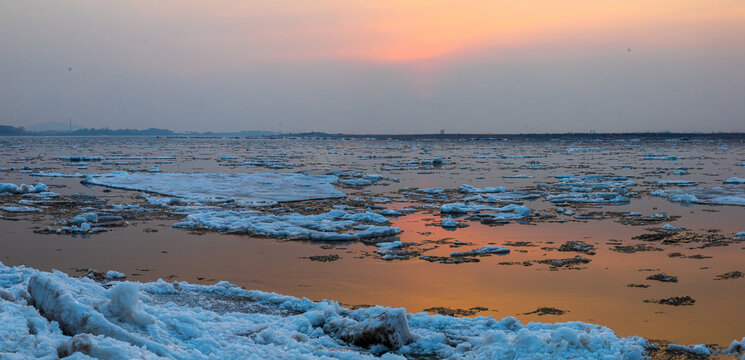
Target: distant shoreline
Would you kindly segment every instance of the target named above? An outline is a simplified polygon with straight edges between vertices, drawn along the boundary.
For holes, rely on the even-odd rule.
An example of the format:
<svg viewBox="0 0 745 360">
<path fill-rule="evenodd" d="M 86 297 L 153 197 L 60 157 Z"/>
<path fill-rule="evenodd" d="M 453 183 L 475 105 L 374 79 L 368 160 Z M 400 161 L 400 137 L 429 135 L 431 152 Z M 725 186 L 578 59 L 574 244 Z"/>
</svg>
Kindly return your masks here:
<svg viewBox="0 0 745 360">
<path fill-rule="evenodd" d="M 694 133 L 648 132 L 641 133 L 533 133 L 511 134 L 389 134 L 338 134 L 316 133 L 283 134 L 267 136 L 269 138 L 294 138 L 367 139 L 384 140 L 388 139 L 407 140 L 478 140 L 515 140 L 534 139 L 539 140 L 596 139 L 701 139 L 714 139 L 745 140 L 745 133 L 740 132 Z"/>
<path fill-rule="evenodd" d="M 294 133 L 281 133 L 269 131 L 205 132 L 176 132 L 171 130 L 154 128 L 146 129 L 80 129 L 72 131 L 28 131 L 21 127 L 6 126 L 0 125 L 0 136 L 137 136 L 186 137 L 234 137 L 279 139 L 298 138 L 343 139 L 364 139 L 385 140 L 389 139 L 404 140 L 556 140 L 589 139 L 715 139 L 738 140 L 745 140 L 745 132 L 714 132 L 710 133 L 682 132 L 658 132 L 586 133 L 529 133 L 505 134 L 491 133 L 409 134 L 353 134 L 316 132 Z"/>
</svg>

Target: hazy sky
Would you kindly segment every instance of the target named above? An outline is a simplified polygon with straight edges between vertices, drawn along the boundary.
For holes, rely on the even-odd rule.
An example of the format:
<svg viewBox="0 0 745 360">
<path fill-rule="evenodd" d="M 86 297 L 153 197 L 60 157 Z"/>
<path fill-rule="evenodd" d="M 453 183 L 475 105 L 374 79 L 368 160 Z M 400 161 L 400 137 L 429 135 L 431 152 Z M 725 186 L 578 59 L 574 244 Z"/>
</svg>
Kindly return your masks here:
<svg viewBox="0 0 745 360">
<path fill-rule="evenodd" d="M 205 1 L 175 0 L 0 0 L 0 124 L 23 126 L 50 121 L 68 122 L 87 127 L 134 128 L 160 127 L 177 130 L 216 131 L 248 130 L 349 132 L 354 133 L 431 133 L 444 129 L 449 133 L 488 133 L 600 131 L 745 131 L 745 0 L 528 0 L 512 1 L 374 0 L 223 0 Z"/>
</svg>

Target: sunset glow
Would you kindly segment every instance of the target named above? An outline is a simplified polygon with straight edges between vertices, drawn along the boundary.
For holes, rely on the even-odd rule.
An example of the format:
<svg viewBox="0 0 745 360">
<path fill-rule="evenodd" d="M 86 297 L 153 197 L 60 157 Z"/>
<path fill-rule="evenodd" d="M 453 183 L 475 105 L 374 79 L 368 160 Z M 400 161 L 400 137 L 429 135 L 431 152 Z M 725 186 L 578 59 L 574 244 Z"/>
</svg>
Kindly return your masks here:
<svg viewBox="0 0 745 360">
<path fill-rule="evenodd" d="M 224 25 L 225 35 L 215 41 L 235 44 L 258 42 L 264 47 L 259 53 L 276 60 L 349 59 L 392 63 L 417 61 L 456 56 L 466 53 L 481 53 L 488 48 L 498 55 L 515 49 L 565 44 L 590 48 L 598 43 L 622 46 L 632 46 L 640 43 L 658 46 L 675 46 L 695 43 L 702 40 L 743 41 L 745 26 L 745 5 L 740 1 L 623 1 L 607 0 L 588 2 L 575 0 L 503 2 L 472 1 L 464 2 L 410 0 L 404 1 L 355 2 L 329 0 L 301 3 L 284 0 L 263 4 L 238 1 L 225 1 L 218 5 L 192 1 L 163 4 L 137 3 L 137 11 L 144 15 L 168 18 L 174 17 L 184 22 L 205 22 L 204 17 Z M 236 53 L 250 50 L 235 48 Z"/>
<path fill-rule="evenodd" d="M 0 59 L 0 65 L 9 75 L 0 85 L 0 98 L 7 99 L 5 117 L 51 119 L 60 111 L 73 118 L 116 123 L 120 116 L 144 126 L 155 119 L 199 130 L 214 123 L 202 119 L 209 114 L 216 114 L 234 129 L 242 128 L 241 122 L 250 119 L 262 127 L 301 131 L 314 128 L 326 130 L 376 132 L 381 122 L 409 133 L 450 127 L 451 118 L 461 118 L 462 131 L 580 130 L 597 124 L 597 118 L 609 118 L 600 128 L 610 130 L 653 123 L 662 130 L 679 126 L 699 131 L 698 118 L 717 110 L 722 128 L 742 128 L 743 101 L 734 98 L 745 81 L 741 66 L 745 59 L 745 2 L 738 0 L 643 0 L 474 1 L 456 2 L 440 0 L 368 1 L 323 0 L 313 1 L 278 0 L 269 2 L 176 0 L 153 1 L 135 0 L 106 2 L 30 0 L 5 4 L 0 15 L 0 46 L 13 50 Z M 59 107 L 40 108 L 34 103 L 18 105 L 16 89 L 25 88 Z M 77 105 L 97 96 L 100 108 Z M 122 95 L 139 105 L 131 106 L 117 100 Z M 56 71 L 72 67 L 79 71 L 69 73 Z M 345 120 L 350 117 L 367 119 L 356 123 Z M 106 96 L 106 88 L 116 92 L 116 96 Z M 493 122 L 495 118 L 505 119 L 504 125 Z M 628 83 L 622 93 L 617 83 Z M 162 109 L 160 115 L 145 109 Z"/>
</svg>

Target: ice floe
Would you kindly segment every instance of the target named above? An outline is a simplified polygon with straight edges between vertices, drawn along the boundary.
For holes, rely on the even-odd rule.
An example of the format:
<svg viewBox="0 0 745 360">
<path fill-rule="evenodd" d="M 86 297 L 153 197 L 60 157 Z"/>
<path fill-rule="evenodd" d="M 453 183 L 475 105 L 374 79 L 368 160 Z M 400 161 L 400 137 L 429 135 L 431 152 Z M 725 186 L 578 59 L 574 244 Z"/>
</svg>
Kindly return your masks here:
<svg viewBox="0 0 745 360">
<path fill-rule="evenodd" d="M 487 246 L 469 251 L 465 252 L 453 252 L 449 255 L 453 257 L 474 256 L 480 256 L 494 254 L 506 254 L 510 252 L 509 248 L 499 246 L 491 245 L 487 245 Z"/>
<path fill-rule="evenodd" d="M 42 212 L 42 210 L 38 208 L 23 206 L 2 206 L 4 207 L 0 207 L 0 210 L 11 213 L 35 213 Z"/>
<path fill-rule="evenodd" d="M 687 204 L 731 205 L 745 206 L 745 189 L 734 185 L 729 186 L 708 188 L 690 188 L 682 189 L 660 190 L 651 192 L 650 195 L 663 197 L 672 202 Z"/>
<path fill-rule="evenodd" d="M 184 221 L 174 224 L 176 228 L 205 229 L 226 232 L 232 232 L 283 238 L 290 238 L 326 241 L 348 241 L 396 235 L 402 231 L 398 228 L 380 224 L 388 224 L 388 219 L 384 216 L 372 212 L 356 213 L 351 213 L 338 209 L 334 209 L 322 214 L 312 215 L 305 215 L 294 213 L 283 215 L 268 214 L 256 211 L 235 211 L 231 210 L 199 212 L 188 215 Z"/>
<path fill-rule="evenodd" d="M 524 206 L 512 204 L 502 207 L 495 207 L 483 205 L 464 203 L 448 203 L 442 205 L 440 208 L 441 213 L 467 213 L 489 211 L 504 213 L 507 212 L 513 212 L 523 217 L 531 215 L 531 210 Z"/>
<path fill-rule="evenodd" d="M 602 204 L 625 204 L 630 202 L 629 198 L 615 192 L 591 192 L 587 193 L 581 192 L 571 192 L 573 193 L 568 193 L 553 195 L 548 195 L 546 199 L 554 203 L 579 203 Z"/>
<path fill-rule="evenodd" d="M 452 217 L 449 216 L 441 222 L 441 226 L 444 228 L 456 228 L 458 224 Z"/>
<path fill-rule="evenodd" d="M 421 188 L 417 190 L 419 192 L 429 194 L 441 194 L 445 192 L 445 191 L 443 188 L 439 187 L 436 187 L 432 188 Z"/>
<path fill-rule="evenodd" d="M 332 183 L 338 180 L 337 176 L 320 175 L 308 175 L 296 173 L 263 173 L 241 174 L 219 173 L 139 173 L 115 172 L 110 174 L 87 177 L 83 183 L 122 189 L 148 192 L 168 196 L 208 202 L 234 202 L 240 205 L 257 205 L 306 200 L 345 197 L 345 194 L 335 189 Z"/>
<path fill-rule="evenodd" d="M 463 184 L 458 189 L 459 191 L 465 193 L 499 193 L 507 191 L 509 189 L 506 187 L 490 187 L 478 188 L 467 184 Z"/>
<path fill-rule="evenodd" d="M 61 173 L 47 172 L 34 172 L 30 175 L 34 176 L 43 177 L 52 177 L 73 178 L 85 178 L 89 176 L 91 176 L 91 174 L 76 173 L 72 174 Z"/>
<path fill-rule="evenodd" d="M 646 182 L 660 187 L 672 186 L 676 186 L 685 187 L 698 185 L 696 181 L 688 180 L 657 180 L 655 181 L 650 181 Z"/>
</svg>

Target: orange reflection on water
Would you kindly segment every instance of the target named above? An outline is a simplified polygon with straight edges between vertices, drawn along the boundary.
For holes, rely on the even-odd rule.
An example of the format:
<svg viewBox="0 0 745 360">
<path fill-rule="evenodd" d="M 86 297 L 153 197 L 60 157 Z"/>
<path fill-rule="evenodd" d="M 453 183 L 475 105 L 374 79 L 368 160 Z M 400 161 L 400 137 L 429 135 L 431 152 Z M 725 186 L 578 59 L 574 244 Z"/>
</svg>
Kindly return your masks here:
<svg viewBox="0 0 745 360">
<path fill-rule="evenodd" d="M 745 315 L 734 311 L 745 300 L 742 279 L 715 281 L 713 276 L 742 268 L 742 245 L 691 250 L 687 247 L 652 244 L 666 250 L 628 254 L 610 251 L 609 238 L 632 244 L 631 236 L 645 232 L 642 228 L 625 226 L 612 222 L 517 224 L 489 227 L 477 224 L 451 232 L 426 223 L 439 220 L 432 215 L 416 214 L 396 220 L 394 225 L 404 229 L 400 240 L 420 243 L 425 240 L 438 240 L 449 237 L 472 245 L 455 248 L 444 245 L 425 254 L 447 256 L 450 252 L 468 250 L 492 243 L 503 246 L 507 241 L 531 241 L 536 247 L 513 247 L 509 255 L 483 257 L 479 263 L 451 264 L 431 263 L 417 259 L 405 261 L 383 261 L 372 254 L 376 247 L 359 243 L 342 244 L 331 249 L 321 249 L 317 243 L 263 239 L 212 233 L 196 235 L 162 225 L 155 235 L 142 236 L 142 228 L 157 226 L 145 223 L 85 239 L 34 234 L 27 229 L 34 223 L 10 221 L 5 229 L 8 235 L 0 243 L 5 265 L 21 264 L 47 270 L 53 268 L 69 272 L 74 268 L 114 269 L 128 274 L 130 280 L 146 281 L 169 276 L 194 283 L 213 283 L 222 279 L 249 288 L 317 299 L 332 299 L 348 305 L 373 304 L 405 308 L 412 313 L 439 306 L 465 309 L 478 306 L 489 308 L 478 315 L 497 317 L 515 316 L 524 321 L 552 322 L 578 320 L 608 326 L 620 335 L 635 335 L 684 343 L 726 343 L 745 334 Z M 555 248 L 567 240 L 583 240 L 596 246 L 597 252 L 581 270 L 550 271 L 547 265 L 497 265 L 503 261 L 518 262 L 551 258 L 567 258 L 582 254 L 540 249 L 544 247 Z M 695 306 L 675 307 L 644 303 L 648 299 L 688 295 L 696 300 Z M 569 312 L 561 316 L 520 315 L 541 307 L 555 307 Z M 679 276 L 681 282 L 673 284 L 644 280 L 659 271 Z M 311 262 L 305 256 L 339 254 L 340 260 L 326 263 Z M 700 260 L 671 258 L 666 255 L 675 251 L 688 255 L 701 254 L 714 257 Z M 651 285 L 645 289 L 626 287 L 630 283 Z M 660 269 L 652 272 L 638 270 L 647 268 Z"/>
</svg>

